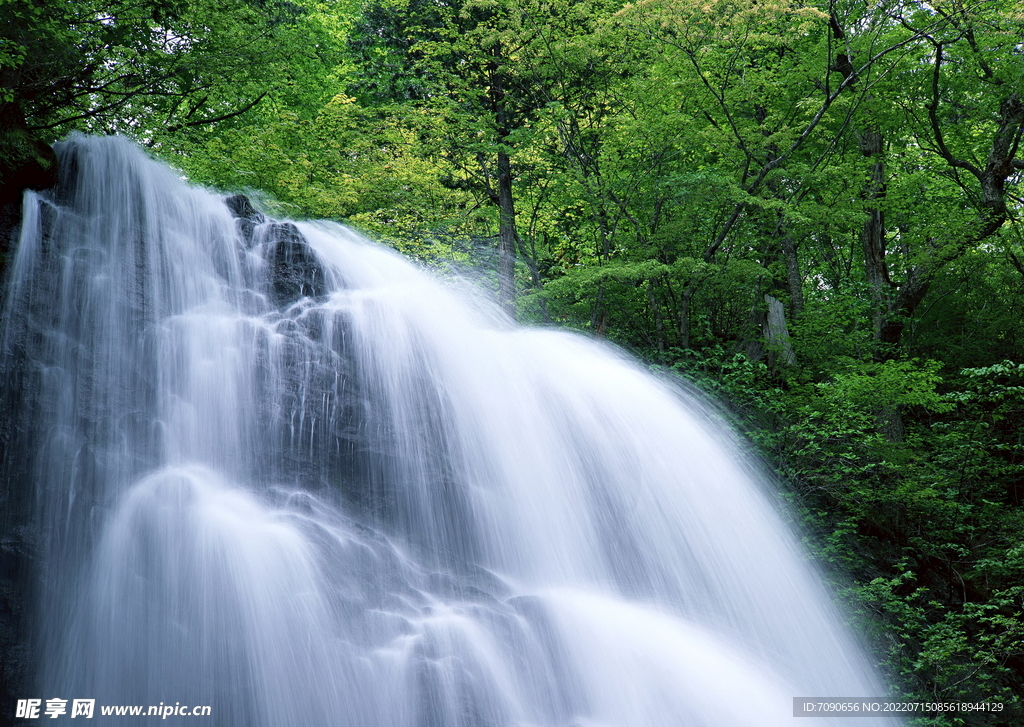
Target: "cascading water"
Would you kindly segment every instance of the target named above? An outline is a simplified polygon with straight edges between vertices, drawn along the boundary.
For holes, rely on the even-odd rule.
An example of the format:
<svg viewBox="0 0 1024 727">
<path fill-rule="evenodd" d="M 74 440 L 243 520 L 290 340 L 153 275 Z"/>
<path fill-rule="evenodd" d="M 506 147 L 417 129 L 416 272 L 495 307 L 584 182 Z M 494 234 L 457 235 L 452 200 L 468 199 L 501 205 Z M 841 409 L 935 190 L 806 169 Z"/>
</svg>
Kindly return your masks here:
<svg viewBox="0 0 1024 727">
<path fill-rule="evenodd" d="M 22 236 L 10 272 L 1 347 L 7 412 L 5 483 L 23 493 L 34 549 L 31 611 L 34 688 L 40 697 L 94 698 L 99 705 L 211 705 L 210 725 L 380 727 L 789 725 L 794 696 L 876 696 L 884 693 L 765 494 L 702 408 L 606 346 L 566 333 L 514 327 L 492 308 L 339 226 L 267 222 L 241 198 L 225 199 L 187 185 L 124 139 L 75 137 L 59 146 L 63 184 L 56 192 L 26 196 Z"/>
</svg>

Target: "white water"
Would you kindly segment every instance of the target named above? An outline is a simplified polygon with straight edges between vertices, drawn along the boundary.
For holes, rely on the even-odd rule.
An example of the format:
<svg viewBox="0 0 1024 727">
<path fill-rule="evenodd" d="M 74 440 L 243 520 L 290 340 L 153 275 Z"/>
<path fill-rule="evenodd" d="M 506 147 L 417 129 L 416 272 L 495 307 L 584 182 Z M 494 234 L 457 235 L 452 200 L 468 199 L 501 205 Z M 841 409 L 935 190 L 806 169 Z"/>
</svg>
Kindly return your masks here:
<svg viewBox="0 0 1024 727">
<path fill-rule="evenodd" d="M 880 696 L 885 693 L 763 491 L 699 403 L 666 386 L 610 348 L 570 334 L 513 327 L 492 307 L 336 225 L 300 225 L 320 264 L 329 293 L 278 308 L 273 301 L 273 253 L 264 224 L 248 242 L 219 196 L 190 187 L 121 138 L 76 138 L 60 146 L 66 188 L 54 195 L 27 196 L 21 243 L 12 267 L 2 341 L 9 402 L 23 431 L 4 467 L 34 491 L 39 553 L 36 648 L 38 697 L 95 698 L 98 704 L 210 704 L 213 725 L 384 727 L 790 725 L 795 696 Z"/>
</svg>

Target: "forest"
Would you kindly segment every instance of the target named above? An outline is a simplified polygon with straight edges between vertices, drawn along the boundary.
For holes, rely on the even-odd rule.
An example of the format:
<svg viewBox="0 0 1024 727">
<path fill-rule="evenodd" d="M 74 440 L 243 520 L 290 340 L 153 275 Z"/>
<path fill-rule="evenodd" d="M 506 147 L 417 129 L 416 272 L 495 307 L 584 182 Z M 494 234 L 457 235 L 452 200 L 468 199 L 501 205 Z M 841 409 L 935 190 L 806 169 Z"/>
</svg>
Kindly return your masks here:
<svg viewBox="0 0 1024 727">
<path fill-rule="evenodd" d="M 0 231 L 7 256 L 22 190 L 47 188 L 57 174 L 50 144 L 72 132 L 128 135 L 195 183 L 246 194 L 273 217 L 336 219 L 444 274 L 472 275 L 522 324 L 565 327 L 613 341 L 665 376 L 685 380 L 723 403 L 722 413 L 778 482 L 796 527 L 900 696 L 931 702 L 1002 703 L 1002 713 L 917 714 L 908 725 L 1010 725 L 1024 723 L 1024 91 L 1024 7 L 1016 0 L 638 0 L 36 0 L 0 0 Z"/>
</svg>

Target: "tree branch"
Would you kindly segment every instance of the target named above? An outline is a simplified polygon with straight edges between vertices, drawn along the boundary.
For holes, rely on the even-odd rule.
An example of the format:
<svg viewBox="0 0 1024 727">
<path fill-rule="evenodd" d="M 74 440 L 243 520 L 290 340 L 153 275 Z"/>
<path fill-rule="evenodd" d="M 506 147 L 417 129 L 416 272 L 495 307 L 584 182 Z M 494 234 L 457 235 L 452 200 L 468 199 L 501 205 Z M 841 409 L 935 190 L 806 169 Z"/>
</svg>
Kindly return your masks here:
<svg viewBox="0 0 1024 727">
<path fill-rule="evenodd" d="M 982 171 L 972 164 L 953 155 L 946 145 L 937 114 L 940 97 L 939 87 L 941 67 L 943 56 L 943 44 L 929 37 L 925 36 L 932 44 L 935 49 L 935 59 L 932 70 L 931 91 L 931 98 L 927 106 L 929 119 L 934 139 L 937 145 L 939 154 L 953 167 L 967 170 L 981 181 Z"/>
<path fill-rule="evenodd" d="M 174 132 L 184 128 L 220 122 L 228 119 L 233 118 L 245 113 L 253 108 L 267 96 L 268 92 L 264 92 L 251 102 L 243 107 L 222 115 L 215 117 L 191 121 L 182 124 L 174 125 L 168 127 L 168 132 Z"/>
</svg>

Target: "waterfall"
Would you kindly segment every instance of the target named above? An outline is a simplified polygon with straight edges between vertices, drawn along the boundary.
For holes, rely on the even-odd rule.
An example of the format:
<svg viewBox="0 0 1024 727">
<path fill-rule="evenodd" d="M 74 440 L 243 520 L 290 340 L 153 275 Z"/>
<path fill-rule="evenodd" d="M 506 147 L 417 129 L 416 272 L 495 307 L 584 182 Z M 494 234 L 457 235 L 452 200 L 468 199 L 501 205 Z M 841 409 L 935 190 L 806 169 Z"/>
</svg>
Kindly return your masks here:
<svg viewBox="0 0 1024 727">
<path fill-rule="evenodd" d="M 191 187 L 125 139 L 74 137 L 58 146 L 62 185 L 51 193 L 27 193 L 20 242 L 10 261 L 0 348 L 5 408 L 3 483 L 22 513 L 31 567 L 25 585 L 31 672 L 25 696 L 94 699 L 100 705 L 209 705 L 204 724 L 245 727 L 598 727 L 791 725 L 794 696 L 881 696 L 884 689 L 777 511 L 772 496 L 698 398 L 657 379 L 609 345 L 564 332 L 516 327 L 470 286 L 438 278 L 337 224 L 268 221 L 245 201 Z"/>
</svg>

